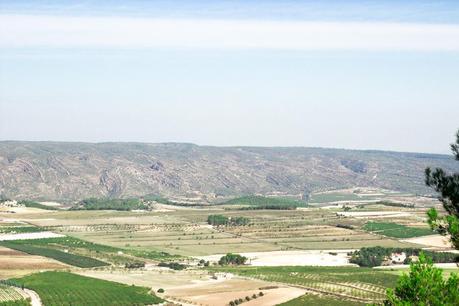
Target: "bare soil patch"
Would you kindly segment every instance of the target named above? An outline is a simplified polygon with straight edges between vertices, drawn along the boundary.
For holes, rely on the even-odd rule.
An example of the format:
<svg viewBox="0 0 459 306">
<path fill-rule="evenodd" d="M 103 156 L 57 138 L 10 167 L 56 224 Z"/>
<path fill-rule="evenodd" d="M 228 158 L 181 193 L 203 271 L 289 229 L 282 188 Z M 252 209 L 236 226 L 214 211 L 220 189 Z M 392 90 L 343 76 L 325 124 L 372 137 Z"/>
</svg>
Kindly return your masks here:
<svg viewBox="0 0 459 306">
<path fill-rule="evenodd" d="M 350 264 L 347 253 L 354 250 L 307 250 L 303 251 L 280 251 L 262 252 L 240 253 L 249 259 L 248 264 L 255 266 L 352 266 L 355 264 Z M 199 257 L 199 259 L 203 259 L 207 261 L 216 262 L 225 254 L 218 254 L 215 255 Z"/>
<path fill-rule="evenodd" d="M 424 236 L 418 237 L 402 240 L 400 241 L 418 244 L 437 248 L 448 248 L 446 249 L 452 248 L 452 245 L 448 237 L 439 235 L 427 235 L 429 236 Z"/>
</svg>

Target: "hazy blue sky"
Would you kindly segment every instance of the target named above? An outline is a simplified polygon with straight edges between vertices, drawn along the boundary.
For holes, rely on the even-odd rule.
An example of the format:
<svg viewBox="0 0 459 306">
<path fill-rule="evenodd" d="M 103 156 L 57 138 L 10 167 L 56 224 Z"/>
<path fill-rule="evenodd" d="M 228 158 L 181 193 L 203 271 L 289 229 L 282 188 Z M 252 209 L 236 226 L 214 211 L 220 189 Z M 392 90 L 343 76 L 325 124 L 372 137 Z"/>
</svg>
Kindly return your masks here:
<svg viewBox="0 0 459 306">
<path fill-rule="evenodd" d="M 64 1 L 25 1 L 0 1 L 0 140 L 21 140 L 191 142 L 206 145 L 312 146 L 449 153 L 448 147 L 459 124 L 459 1 L 245 1 Z"/>
</svg>

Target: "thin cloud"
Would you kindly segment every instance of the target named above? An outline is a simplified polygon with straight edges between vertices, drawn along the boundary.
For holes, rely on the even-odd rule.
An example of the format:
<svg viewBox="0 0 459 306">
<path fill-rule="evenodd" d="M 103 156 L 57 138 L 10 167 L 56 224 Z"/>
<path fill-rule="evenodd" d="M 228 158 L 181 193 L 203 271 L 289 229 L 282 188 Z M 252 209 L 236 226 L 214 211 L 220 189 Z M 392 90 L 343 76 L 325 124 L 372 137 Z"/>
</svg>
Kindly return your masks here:
<svg viewBox="0 0 459 306">
<path fill-rule="evenodd" d="M 459 51 L 459 25 L 452 25 L 409 23 L 341 22 L 314 22 L 216 20 L 172 19 L 157 19 L 122 17 L 72 17 L 32 15 L 5 15 L 0 15 L 0 48 L 40 47 L 53 48 L 174 48 L 231 49 L 311 50 L 356 50 L 379 51 Z"/>
</svg>

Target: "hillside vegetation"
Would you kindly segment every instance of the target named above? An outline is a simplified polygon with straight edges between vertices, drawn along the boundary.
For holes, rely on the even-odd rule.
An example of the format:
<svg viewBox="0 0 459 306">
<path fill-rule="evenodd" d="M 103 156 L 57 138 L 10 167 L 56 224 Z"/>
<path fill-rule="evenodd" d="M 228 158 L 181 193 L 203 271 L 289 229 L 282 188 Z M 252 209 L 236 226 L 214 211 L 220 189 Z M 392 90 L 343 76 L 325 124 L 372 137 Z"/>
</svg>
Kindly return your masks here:
<svg viewBox="0 0 459 306">
<path fill-rule="evenodd" d="M 92 197 L 101 198 L 105 197 L 120 198 L 138 197 L 148 194 L 156 194 L 168 198 L 172 196 L 199 197 L 206 201 L 216 201 L 245 194 L 264 194 L 275 193 L 289 195 L 306 195 L 314 191 L 336 189 L 357 186 L 369 186 L 418 193 L 432 193 L 424 184 L 423 170 L 429 166 L 440 167 L 448 171 L 459 170 L 452 157 L 445 155 L 311 148 L 213 147 L 179 143 L 150 144 L 142 143 L 97 143 L 28 142 L 2 141 L 0 145 L 0 193 L 4 197 L 24 199 L 78 200 Z"/>
</svg>

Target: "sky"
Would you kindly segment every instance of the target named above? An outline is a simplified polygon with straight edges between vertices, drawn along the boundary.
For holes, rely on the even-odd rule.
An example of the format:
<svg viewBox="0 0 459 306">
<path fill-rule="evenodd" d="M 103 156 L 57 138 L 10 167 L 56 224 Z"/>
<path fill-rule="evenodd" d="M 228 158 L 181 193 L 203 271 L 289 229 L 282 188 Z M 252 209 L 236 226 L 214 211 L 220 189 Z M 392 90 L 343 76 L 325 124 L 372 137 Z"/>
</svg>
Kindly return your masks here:
<svg viewBox="0 0 459 306">
<path fill-rule="evenodd" d="M 365 1 L 361 0 L 283 1 L 105 1 L 0 1 L 0 140 L 65 141 L 188 142 L 203 145 L 234 146 L 296 146 L 386 150 L 435 153 L 449 153 L 449 146 L 459 125 L 459 1 L 395 0 Z"/>
</svg>

